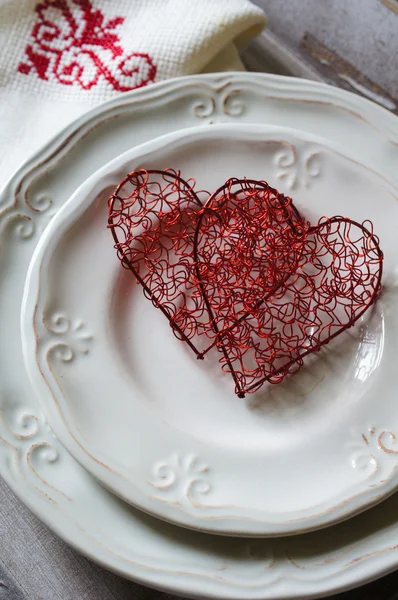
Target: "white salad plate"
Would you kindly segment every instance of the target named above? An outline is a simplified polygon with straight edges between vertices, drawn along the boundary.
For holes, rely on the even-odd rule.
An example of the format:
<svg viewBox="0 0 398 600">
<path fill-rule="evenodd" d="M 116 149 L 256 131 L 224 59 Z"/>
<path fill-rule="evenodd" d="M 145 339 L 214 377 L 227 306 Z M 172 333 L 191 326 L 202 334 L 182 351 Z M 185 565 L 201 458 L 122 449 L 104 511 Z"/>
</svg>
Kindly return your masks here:
<svg viewBox="0 0 398 600">
<path fill-rule="evenodd" d="M 20 329 L 22 295 L 28 266 L 41 234 L 52 217 L 83 182 L 102 165 L 133 146 L 170 131 L 209 122 L 264 123 L 296 128 L 328 138 L 391 180 L 398 181 L 398 122 L 395 116 L 366 100 L 335 88 L 311 82 L 269 75 L 227 74 L 197 76 L 170 81 L 124 95 L 90 112 L 65 129 L 21 167 L 3 191 L 0 202 L 0 231 L 2 282 L 0 297 L 1 336 L 0 341 L 0 468 L 1 474 L 24 503 L 61 537 L 87 556 L 111 570 L 141 583 L 186 596 L 221 598 L 313 598 L 350 588 L 380 576 L 398 567 L 398 494 L 363 514 L 322 531 L 285 538 L 257 539 L 229 538 L 191 531 L 153 518 L 123 502 L 99 484 L 60 444 L 47 424 L 24 367 Z M 363 462 L 371 467 L 383 452 L 379 445 L 379 434 L 389 431 L 391 424 L 382 422 L 380 429 L 362 437 Z M 387 433 L 392 444 L 394 436 Z"/>
<path fill-rule="evenodd" d="M 387 423 L 390 432 L 398 431 L 395 384 L 395 358 L 398 352 L 398 329 L 397 290 L 389 284 L 398 268 L 398 239 L 390 222 L 398 222 L 398 189 L 357 161 L 352 160 L 321 138 L 281 127 L 243 124 L 221 124 L 173 132 L 123 153 L 90 177 L 55 216 L 38 242 L 27 277 L 22 312 L 22 339 L 26 369 L 50 427 L 74 458 L 121 498 L 154 515 L 195 529 L 231 535 L 285 535 L 321 527 L 352 515 L 388 496 L 398 485 L 398 452 L 383 427 Z M 299 372 L 277 385 L 267 384 L 243 400 L 235 395 L 232 376 L 221 372 L 218 352 L 209 353 L 205 361 L 198 361 L 192 351 L 172 334 L 168 321 L 144 296 L 131 272 L 121 267 L 108 226 L 108 197 L 125 175 L 136 168 L 165 169 L 170 166 L 180 171 L 183 179 L 195 178 L 198 189 L 215 190 L 231 177 L 265 180 L 285 193 L 292 191 L 297 210 L 314 224 L 323 216 L 344 215 L 359 223 L 370 218 L 383 250 L 385 287 L 382 298 L 351 328 L 315 354 Z M 381 445 L 377 458 L 365 460 L 362 453 L 371 430 Z"/>
</svg>

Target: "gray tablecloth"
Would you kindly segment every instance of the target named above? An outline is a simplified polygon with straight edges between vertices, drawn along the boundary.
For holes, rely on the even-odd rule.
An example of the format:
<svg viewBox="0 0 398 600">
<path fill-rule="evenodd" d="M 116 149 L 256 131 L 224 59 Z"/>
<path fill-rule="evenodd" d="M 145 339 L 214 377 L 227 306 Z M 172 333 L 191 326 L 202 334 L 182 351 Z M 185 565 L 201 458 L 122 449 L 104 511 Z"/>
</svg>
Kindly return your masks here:
<svg viewBox="0 0 398 600">
<path fill-rule="evenodd" d="M 393 111 L 398 92 L 398 0 L 288 0 L 256 0 L 267 12 L 269 19 L 269 32 L 250 47 L 245 58 L 250 68 L 300 75 L 330 82 L 355 91 L 356 82 L 361 90 L 368 89 L 369 95 L 384 99 Z M 23 505 L 0 478 L 0 600 L 143 600 L 173 597 L 147 589 L 109 573 L 82 557 L 60 540 Z M 398 600 L 398 572 L 358 590 L 335 596 L 335 600 Z"/>
</svg>

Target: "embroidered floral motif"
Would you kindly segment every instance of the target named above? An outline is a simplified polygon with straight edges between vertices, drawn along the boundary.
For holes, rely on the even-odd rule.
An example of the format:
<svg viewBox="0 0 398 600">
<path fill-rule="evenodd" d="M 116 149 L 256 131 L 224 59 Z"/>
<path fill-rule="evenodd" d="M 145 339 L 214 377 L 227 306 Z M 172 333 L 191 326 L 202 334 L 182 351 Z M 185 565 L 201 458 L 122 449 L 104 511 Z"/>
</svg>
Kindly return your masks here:
<svg viewBox="0 0 398 600">
<path fill-rule="evenodd" d="M 76 85 L 88 91 L 103 79 L 117 91 L 123 92 L 147 85 L 155 79 L 156 67 L 148 54 L 135 52 L 127 53 L 121 45 L 117 30 L 124 21 L 124 17 L 117 16 L 107 20 L 101 11 L 93 7 L 90 0 L 44 0 L 34 8 L 38 18 L 31 31 L 31 40 L 25 49 L 25 60 L 18 65 L 18 72 L 28 75 L 33 71 L 41 80 L 54 81 L 66 85 Z"/>
</svg>

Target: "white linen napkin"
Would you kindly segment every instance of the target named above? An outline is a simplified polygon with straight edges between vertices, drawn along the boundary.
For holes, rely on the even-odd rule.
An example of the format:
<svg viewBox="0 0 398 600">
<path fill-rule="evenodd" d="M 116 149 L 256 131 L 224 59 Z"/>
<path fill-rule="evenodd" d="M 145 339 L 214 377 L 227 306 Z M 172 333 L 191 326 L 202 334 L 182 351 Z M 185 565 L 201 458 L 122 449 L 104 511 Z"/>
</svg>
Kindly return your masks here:
<svg viewBox="0 0 398 600">
<path fill-rule="evenodd" d="M 0 187 L 29 155 L 55 133 L 90 107 L 114 96 L 171 77 L 202 72 L 243 69 L 238 52 L 249 39 L 261 31 L 265 24 L 264 13 L 248 0 L 40 0 L 3 0 L 0 4 L 0 157 Z"/>
</svg>

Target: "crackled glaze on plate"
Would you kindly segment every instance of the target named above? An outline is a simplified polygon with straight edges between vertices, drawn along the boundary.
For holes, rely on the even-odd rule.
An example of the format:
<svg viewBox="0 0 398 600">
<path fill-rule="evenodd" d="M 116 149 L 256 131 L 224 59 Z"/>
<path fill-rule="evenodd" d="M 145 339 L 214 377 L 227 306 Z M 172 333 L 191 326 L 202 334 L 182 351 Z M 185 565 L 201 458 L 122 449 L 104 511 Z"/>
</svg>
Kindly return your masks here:
<svg viewBox="0 0 398 600">
<path fill-rule="evenodd" d="M 398 495 L 394 496 L 370 511 L 327 530 L 293 538 L 261 540 L 227 539 L 188 531 L 151 518 L 123 503 L 97 483 L 61 446 L 49 429 L 24 371 L 20 338 L 20 303 L 28 264 L 41 231 L 74 190 L 94 171 L 117 154 L 158 134 L 211 121 L 267 123 L 296 127 L 330 138 L 397 181 L 398 139 L 398 120 L 374 104 L 338 89 L 301 80 L 268 75 L 228 74 L 192 77 L 167 82 L 123 96 L 89 113 L 64 130 L 17 172 L 0 197 L 0 232 L 2 283 L 0 290 L 0 318 L 4 335 L 0 337 L 1 368 L 0 387 L 0 471 L 15 493 L 55 532 L 81 552 L 107 568 L 141 583 L 186 596 L 233 599 L 280 599 L 317 597 L 361 584 L 398 567 Z M 369 451 L 368 447 L 358 430 L 359 451 Z M 236 107 L 236 115 L 226 113 L 225 106 L 230 107 L 233 99 Z"/>
<path fill-rule="evenodd" d="M 320 139 L 295 131 L 276 127 L 225 124 L 173 133 L 125 153 L 94 174 L 56 215 L 39 242 L 28 274 L 23 305 L 22 334 L 26 366 L 51 428 L 75 458 L 110 489 L 130 503 L 157 516 L 193 528 L 232 535 L 280 535 L 317 528 L 335 522 L 377 502 L 395 489 L 398 479 L 396 455 L 382 450 L 378 454 L 378 469 L 370 477 L 363 458 L 357 458 L 355 430 L 366 431 L 369 422 L 397 423 L 393 381 L 398 339 L 398 315 L 387 313 L 381 299 L 356 326 L 306 360 L 304 369 L 278 386 L 268 384 L 244 401 L 233 394 L 233 380 L 221 372 L 216 351 L 201 363 L 171 333 L 168 323 L 145 297 L 129 271 L 120 268 L 107 227 L 107 200 L 109 193 L 131 169 L 177 167 L 185 178 L 194 177 L 202 189 L 214 190 L 231 176 L 277 181 L 282 192 L 294 187 L 294 202 L 301 213 L 315 223 L 322 215 L 344 214 L 359 222 L 371 218 L 385 254 L 385 272 L 388 279 L 398 261 L 398 241 L 389 223 L 398 219 L 398 191 L 385 180 Z"/>
</svg>

